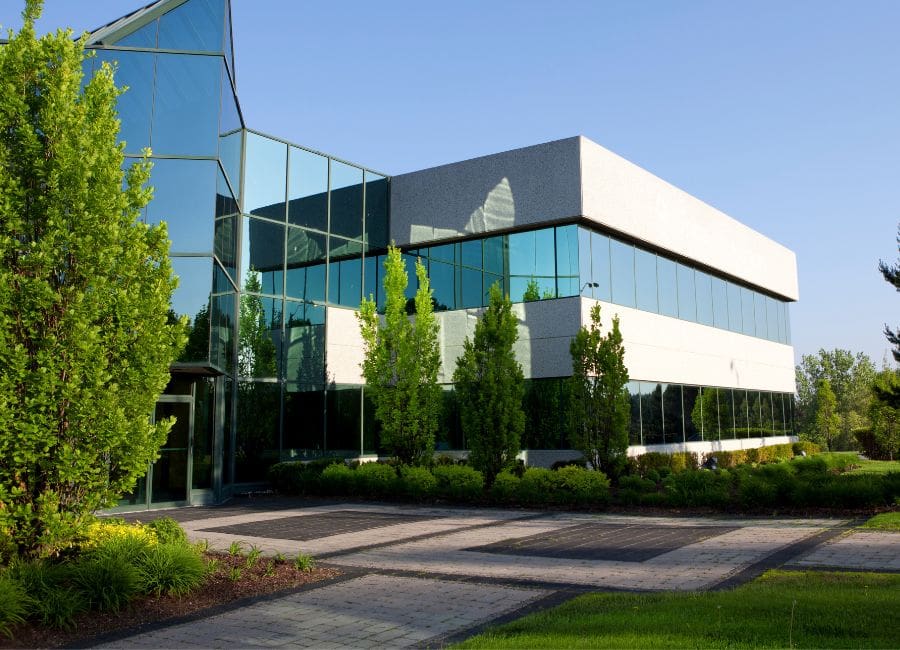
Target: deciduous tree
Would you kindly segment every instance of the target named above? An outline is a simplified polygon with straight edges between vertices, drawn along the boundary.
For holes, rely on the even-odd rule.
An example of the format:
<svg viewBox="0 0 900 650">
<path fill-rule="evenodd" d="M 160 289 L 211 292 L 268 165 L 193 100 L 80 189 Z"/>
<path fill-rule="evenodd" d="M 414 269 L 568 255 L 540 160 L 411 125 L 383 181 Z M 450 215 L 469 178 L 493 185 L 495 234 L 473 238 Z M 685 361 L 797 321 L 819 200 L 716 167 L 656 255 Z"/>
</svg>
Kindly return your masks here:
<svg viewBox="0 0 900 650">
<path fill-rule="evenodd" d="M 15 552 L 27 556 L 49 555 L 66 545 L 94 510 L 110 506 L 142 476 L 165 440 L 171 422 L 149 422 L 155 401 L 169 379 L 168 368 L 184 341 L 184 322 L 169 320 L 168 309 L 175 282 L 168 257 L 168 240 L 165 226 L 147 226 L 136 219 L 152 194 L 145 186 L 151 166 L 143 161 L 123 171 L 123 147 L 118 143 L 117 90 L 111 68 L 106 64 L 82 87 L 83 43 L 64 30 L 37 39 L 34 26 L 43 6 L 39 0 L 26 1 L 23 28 L 0 48 L 0 536 L 12 539 Z"/>
<path fill-rule="evenodd" d="M 520 449 L 520 442 L 525 420 L 522 403 L 524 391 L 524 379 L 521 366 L 515 357 L 513 347 L 518 337 L 517 322 L 509 300 L 496 282 L 490 289 L 490 304 L 476 324 L 473 339 L 466 338 L 463 353 L 457 363 L 453 378 L 458 397 L 462 428 L 469 448 L 469 463 L 484 474 L 486 486 L 490 486 L 498 473 L 513 462 Z"/>
</svg>

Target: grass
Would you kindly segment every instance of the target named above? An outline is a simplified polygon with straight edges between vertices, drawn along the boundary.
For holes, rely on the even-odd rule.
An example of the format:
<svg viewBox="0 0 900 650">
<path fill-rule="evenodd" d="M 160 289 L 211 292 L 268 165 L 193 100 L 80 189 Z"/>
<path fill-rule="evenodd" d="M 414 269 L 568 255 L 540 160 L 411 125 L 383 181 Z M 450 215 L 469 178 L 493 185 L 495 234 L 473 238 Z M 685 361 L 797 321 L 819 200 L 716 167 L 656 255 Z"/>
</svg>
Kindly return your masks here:
<svg viewBox="0 0 900 650">
<path fill-rule="evenodd" d="M 865 460 L 861 459 L 854 464 L 859 465 L 849 472 L 851 474 L 873 474 L 882 475 L 891 472 L 900 472 L 900 460 L 891 461 Z"/>
<path fill-rule="evenodd" d="M 551 610 L 533 614 L 475 637 L 457 646 L 461 648 L 867 648 L 900 648 L 900 626 L 896 625 L 900 596 L 900 574 L 795 572 L 772 570 L 751 583 L 723 592 L 638 594 L 604 593 L 582 596 Z"/>
<path fill-rule="evenodd" d="M 881 530 L 896 531 L 900 531 L 900 512 L 885 512 L 877 515 L 871 518 L 863 524 L 862 528 Z"/>
</svg>

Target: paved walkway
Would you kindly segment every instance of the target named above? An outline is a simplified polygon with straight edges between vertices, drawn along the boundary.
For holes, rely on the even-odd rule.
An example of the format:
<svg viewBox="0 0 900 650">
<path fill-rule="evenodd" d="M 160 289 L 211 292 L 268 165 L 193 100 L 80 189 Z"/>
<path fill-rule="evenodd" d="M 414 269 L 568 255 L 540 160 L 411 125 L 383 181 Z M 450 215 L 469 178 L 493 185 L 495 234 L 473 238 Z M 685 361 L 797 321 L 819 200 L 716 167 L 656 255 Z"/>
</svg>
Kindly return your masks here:
<svg viewBox="0 0 900 650">
<path fill-rule="evenodd" d="M 236 507 L 180 510 L 175 513 L 192 540 L 207 539 L 213 548 L 225 550 L 234 540 L 255 545 L 268 554 L 308 552 L 345 573 L 342 577 L 282 598 L 271 599 L 188 623 L 166 627 L 112 642 L 104 647 L 222 648 L 227 647 L 434 647 L 465 636 L 493 622 L 510 619 L 590 590 L 701 590 L 737 585 L 774 566 L 900 571 L 900 534 L 850 530 L 847 521 L 831 519 L 775 519 L 642 517 L 604 514 L 554 513 L 478 508 L 439 508 L 360 503 L 309 505 L 280 501 L 271 510 L 258 502 Z"/>
</svg>

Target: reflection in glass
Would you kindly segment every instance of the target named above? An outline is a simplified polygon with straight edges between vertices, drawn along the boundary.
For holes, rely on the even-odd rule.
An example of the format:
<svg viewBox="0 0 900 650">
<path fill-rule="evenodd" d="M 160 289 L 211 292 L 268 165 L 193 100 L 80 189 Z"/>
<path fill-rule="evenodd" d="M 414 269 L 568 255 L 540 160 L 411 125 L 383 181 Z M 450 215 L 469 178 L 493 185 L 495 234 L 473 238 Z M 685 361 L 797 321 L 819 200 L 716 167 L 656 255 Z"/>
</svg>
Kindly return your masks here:
<svg viewBox="0 0 900 650">
<path fill-rule="evenodd" d="M 756 292 L 752 292 L 754 301 L 755 325 L 755 335 L 761 338 L 766 338 L 768 335 L 766 297 Z"/>
<path fill-rule="evenodd" d="M 743 332 L 742 315 L 742 308 L 741 287 L 730 282 L 727 282 L 727 294 L 729 318 L 728 328 L 733 332 Z"/>
<path fill-rule="evenodd" d="M 634 246 L 611 239 L 610 243 L 612 286 L 612 302 L 629 307 L 635 307 Z"/>
<path fill-rule="evenodd" d="M 328 218 L 327 209 L 328 159 L 324 156 L 291 146 L 290 151 L 288 219 L 291 224 L 327 231 Z"/>
<path fill-rule="evenodd" d="M 433 260 L 437 260 L 447 262 L 453 264 L 456 260 L 456 250 L 457 246 L 454 244 L 445 244 L 443 245 L 433 246 L 423 250 L 422 254 L 427 255 Z"/>
<path fill-rule="evenodd" d="M 506 242 L 506 237 L 500 236 L 488 238 L 484 240 L 484 270 L 489 273 L 502 276 L 507 273 L 506 264 L 505 262 L 507 249 Z"/>
<path fill-rule="evenodd" d="M 641 434 L 640 395 L 640 384 L 636 381 L 629 381 L 626 388 L 628 392 L 630 405 L 629 440 L 629 445 L 639 445 L 643 444 Z"/>
<path fill-rule="evenodd" d="M 657 256 L 653 253 L 637 249 L 635 257 L 636 308 L 656 313 L 658 309 L 657 294 Z"/>
<path fill-rule="evenodd" d="M 213 452 L 214 448 L 213 444 L 215 429 L 215 380 L 211 377 L 196 378 L 195 385 L 194 422 L 192 444 L 193 451 L 192 484 L 192 489 L 212 489 Z"/>
<path fill-rule="evenodd" d="M 127 86 L 128 90 L 120 95 L 117 100 L 117 110 L 120 122 L 119 140 L 124 141 L 126 153 L 140 154 L 145 148 L 150 146 L 150 134 L 151 110 L 153 105 L 154 65 L 156 54 L 144 52 L 112 51 L 97 50 L 93 70 L 99 70 L 102 62 L 109 62 L 116 65 L 115 82 L 118 87 Z"/>
<path fill-rule="evenodd" d="M 245 291 L 268 293 L 278 295 L 283 293 L 283 282 L 285 226 L 265 220 L 245 217 L 243 221 L 242 240 L 242 286 Z"/>
<path fill-rule="evenodd" d="M 388 188 L 388 181 L 385 177 L 366 171 L 365 176 L 365 239 L 369 248 L 384 248 L 389 244 Z"/>
<path fill-rule="evenodd" d="M 734 438 L 745 438 L 749 437 L 749 402 L 748 391 L 739 389 L 732 390 L 734 409 L 735 433 Z"/>
<path fill-rule="evenodd" d="M 511 276 L 520 276 L 535 277 L 542 276 L 551 278 L 555 276 L 554 253 L 554 234 L 552 228 L 529 232 L 512 234 L 508 236 L 509 256 L 509 272 Z"/>
<path fill-rule="evenodd" d="M 696 285 L 697 307 L 697 322 L 706 325 L 712 326 L 714 323 L 711 277 L 706 273 L 697 270 L 695 274 Z"/>
<path fill-rule="evenodd" d="M 269 218 L 284 222 L 286 210 L 285 201 L 286 184 L 287 145 L 249 132 L 246 138 L 246 173 L 244 205 L 244 211 L 252 214 Z"/>
<path fill-rule="evenodd" d="M 114 44 L 120 46 L 126 47 L 147 48 L 157 48 L 158 20 L 154 20 L 128 35 L 116 40 L 105 43 L 110 45 Z"/>
<path fill-rule="evenodd" d="M 482 290 L 482 272 L 466 268 L 461 269 L 461 270 L 461 303 L 457 306 L 460 308 L 474 308 L 481 307 L 484 303 L 484 294 L 487 290 Z"/>
<path fill-rule="evenodd" d="M 163 14 L 159 20 L 159 47 L 163 49 L 172 49 L 217 52 L 223 52 L 224 10 L 226 3 L 221 0 L 191 0 Z"/>
<path fill-rule="evenodd" d="M 745 287 L 740 287 L 741 301 L 741 313 L 743 326 L 742 333 L 753 336 L 755 332 L 755 324 L 754 307 L 753 292 L 749 289 Z"/>
<path fill-rule="evenodd" d="M 712 277 L 711 280 L 713 303 L 713 325 L 718 328 L 729 329 L 729 320 L 728 299 L 726 282 L 719 278 Z"/>
<path fill-rule="evenodd" d="M 659 255 L 657 262 L 658 291 L 659 299 L 659 313 L 667 316 L 678 317 L 678 297 L 676 273 L 676 263 Z"/>
<path fill-rule="evenodd" d="M 578 228 L 578 235 L 579 275 L 581 295 L 588 297 L 593 297 L 594 292 L 592 271 L 591 268 L 591 252 L 590 248 L 591 232 L 584 228 Z"/>
<path fill-rule="evenodd" d="M 245 293 L 241 295 L 240 308 L 238 363 L 238 372 L 241 377 L 268 378 L 277 378 L 281 359 L 282 315 L 282 300 Z"/>
<path fill-rule="evenodd" d="M 702 440 L 701 429 L 697 427 L 693 415 L 695 409 L 700 402 L 700 388 L 697 386 L 684 385 L 682 387 L 684 438 L 686 442 Z"/>
<path fill-rule="evenodd" d="M 358 241 L 345 239 L 332 236 L 329 239 L 329 245 L 330 247 L 329 254 L 332 259 L 352 255 L 362 255 L 362 243 Z M 413 266 L 413 274 L 414 272 L 414 264 Z"/>
<path fill-rule="evenodd" d="M 664 433 L 666 443 L 680 443 L 684 441 L 682 401 L 681 385 L 677 384 L 662 384 L 663 388 L 663 399 Z"/>
<path fill-rule="evenodd" d="M 362 402 L 361 387 L 357 386 L 340 386 L 330 387 L 326 394 L 326 447 L 329 452 L 355 454 L 361 453 L 362 442 L 361 413 Z"/>
<path fill-rule="evenodd" d="M 304 460 L 321 456 L 324 452 L 324 391 L 321 385 L 306 385 L 289 382 L 285 385 L 284 401 L 283 449 L 282 460 Z"/>
<path fill-rule="evenodd" d="M 242 381 L 238 383 L 238 399 L 235 453 L 235 482 L 265 481 L 268 468 L 279 460 L 279 430 L 281 394 L 281 385 L 277 383 Z"/>
<path fill-rule="evenodd" d="M 591 238 L 591 255 L 592 275 L 593 281 L 599 285 L 593 288 L 593 297 L 599 300 L 608 301 L 612 300 L 611 283 L 610 238 L 596 233 L 592 233 Z"/>
<path fill-rule="evenodd" d="M 157 85 L 154 106 L 151 144 L 154 154 L 177 154 L 201 156 L 215 156 L 218 149 L 218 114 L 220 102 L 219 90 L 221 79 L 219 66 L 221 59 L 211 56 L 171 54 L 158 54 L 157 59 Z"/>
<path fill-rule="evenodd" d="M 324 370 L 325 336 L 325 307 L 299 302 L 285 301 L 285 357 L 286 378 L 288 382 L 298 382 L 305 385 L 321 385 L 325 382 Z"/>
<path fill-rule="evenodd" d="M 719 440 L 718 410 L 718 389 L 702 387 L 698 389 L 699 393 L 689 411 L 687 386 L 685 389 L 685 425 L 687 429 L 697 432 L 702 440 Z M 687 421 L 690 420 L 690 429 Z"/>
<path fill-rule="evenodd" d="M 454 273 L 454 265 L 433 260 L 430 261 L 429 278 L 433 293 L 434 311 L 443 311 L 456 309 Z"/>
<path fill-rule="evenodd" d="M 211 363 L 228 373 L 233 373 L 233 346 L 235 338 L 235 293 L 213 296 L 212 300 L 211 329 Z"/>
<path fill-rule="evenodd" d="M 759 296 L 765 300 L 765 307 L 767 326 L 767 338 L 772 341 L 777 342 L 779 341 L 779 329 L 778 316 L 777 301 L 773 298 L 766 296 Z"/>
<path fill-rule="evenodd" d="M 482 266 L 482 244 L 483 240 L 473 240 L 461 243 L 461 265 L 481 270 Z"/>
<path fill-rule="evenodd" d="M 154 197 L 147 207 L 147 222 L 153 224 L 166 220 L 172 253 L 200 253 L 211 254 L 213 250 L 215 198 L 217 194 L 217 184 L 218 165 L 212 160 L 199 160 L 155 159 L 149 183 L 154 187 Z"/>
<path fill-rule="evenodd" d="M 663 422 L 662 418 L 663 412 L 663 385 L 653 382 L 640 382 L 642 436 L 644 445 L 663 444 L 665 440 L 663 433 Z"/>
<path fill-rule="evenodd" d="M 330 232 L 349 238 L 359 239 L 362 237 L 363 197 L 363 173 L 361 169 L 333 160 L 331 161 Z"/>
<path fill-rule="evenodd" d="M 677 267 L 678 293 L 679 317 L 686 320 L 697 321 L 696 306 L 696 293 L 694 275 L 694 269 L 679 263 Z"/>
<path fill-rule="evenodd" d="M 174 274 L 179 280 L 179 284 L 172 296 L 171 309 L 176 317 L 187 316 L 189 329 L 187 343 L 178 360 L 182 362 L 205 362 L 209 359 L 210 331 L 209 306 L 209 291 L 212 283 L 213 259 L 208 257 L 173 257 L 171 260 Z"/>
<path fill-rule="evenodd" d="M 355 308 L 359 306 L 361 297 L 362 267 L 362 260 L 358 258 L 356 259 L 345 260 L 340 262 L 340 293 L 337 302 L 342 305 Z"/>
<path fill-rule="evenodd" d="M 578 228 L 574 225 L 555 228 L 556 248 L 556 274 L 560 277 L 577 277 L 579 273 L 578 240 Z"/>
</svg>

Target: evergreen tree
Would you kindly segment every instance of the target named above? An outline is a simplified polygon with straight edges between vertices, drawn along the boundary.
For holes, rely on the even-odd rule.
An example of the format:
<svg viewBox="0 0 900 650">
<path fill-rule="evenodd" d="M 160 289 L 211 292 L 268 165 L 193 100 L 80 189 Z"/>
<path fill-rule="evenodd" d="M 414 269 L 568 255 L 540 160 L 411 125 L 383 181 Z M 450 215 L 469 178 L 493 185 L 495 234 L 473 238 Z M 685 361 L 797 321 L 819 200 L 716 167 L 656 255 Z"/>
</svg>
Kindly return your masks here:
<svg viewBox="0 0 900 650">
<path fill-rule="evenodd" d="M 873 386 L 875 396 L 870 405 L 871 434 L 880 456 L 893 460 L 900 455 L 900 408 L 895 407 L 890 400 L 881 399 L 882 395 L 900 394 L 900 375 L 897 370 L 886 368 L 877 374 Z"/>
<path fill-rule="evenodd" d="M 417 290 L 414 301 L 416 315 L 411 319 L 407 314 L 405 293 L 408 278 L 400 250 L 392 245 L 388 250 L 384 265 L 385 312 L 383 319 L 377 314 L 375 301 L 371 297 L 363 300 L 358 315 L 365 352 L 362 370 L 366 385 L 365 389 L 375 406 L 375 416 L 381 424 L 381 443 L 403 463 L 418 464 L 429 461 L 433 455 L 441 401 L 441 390 L 436 381 L 441 362 L 438 337 L 439 326 L 433 312 L 433 299 L 426 271 L 420 260 L 416 261 Z"/>
<path fill-rule="evenodd" d="M 490 289 L 490 304 L 476 324 L 473 341 L 467 337 L 453 377 L 458 398 L 462 428 L 469 448 L 469 463 L 484 474 L 486 486 L 490 487 L 498 473 L 513 462 L 520 449 L 520 441 L 525 422 L 523 409 L 524 379 L 522 369 L 513 352 L 513 346 L 518 337 L 517 322 L 512 312 L 510 299 L 504 295 L 496 282 Z"/>
<path fill-rule="evenodd" d="M 879 401 L 893 409 L 900 409 L 900 386 L 894 386 L 889 383 L 881 382 L 873 386 L 873 394 Z M 900 291 L 900 261 L 888 266 L 884 261 L 879 261 L 879 270 L 886 281 Z M 886 323 L 884 333 L 887 339 L 893 346 L 892 354 L 895 361 L 900 363 L 900 330 L 892 330 Z M 900 250 L 900 234 L 897 235 L 898 250 Z M 900 233 L 900 226 L 897 231 Z"/>
<path fill-rule="evenodd" d="M 0 538 L 11 540 L 17 554 L 34 557 L 56 553 L 74 537 L 93 511 L 113 505 L 145 472 L 166 438 L 171 422 L 149 423 L 156 399 L 169 380 L 168 368 L 184 341 L 184 322 L 169 320 L 168 307 L 174 287 L 165 226 L 145 226 L 136 219 L 150 198 L 148 162 L 137 163 L 124 172 L 116 107 L 118 94 L 111 67 L 105 64 L 82 88 L 84 43 L 62 30 L 37 39 L 34 24 L 43 9 L 40 0 L 26 1 L 23 28 L 0 48 L 0 361 Z"/>
<path fill-rule="evenodd" d="M 624 362 L 624 348 L 618 318 L 614 317 L 611 331 L 606 335 L 601 334 L 600 304 L 591 308 L 591 328 L 582 327 L 573 339 L 570 345 L 573 367 L 570 414 L 572 419 L 572 444 L 580 450 L 593 467 L 616 477 L 625 465 L 628 443 L 628 426 L 630 418 L 630 402 L 626 388 L 629 378 Z"/>
</svg>

